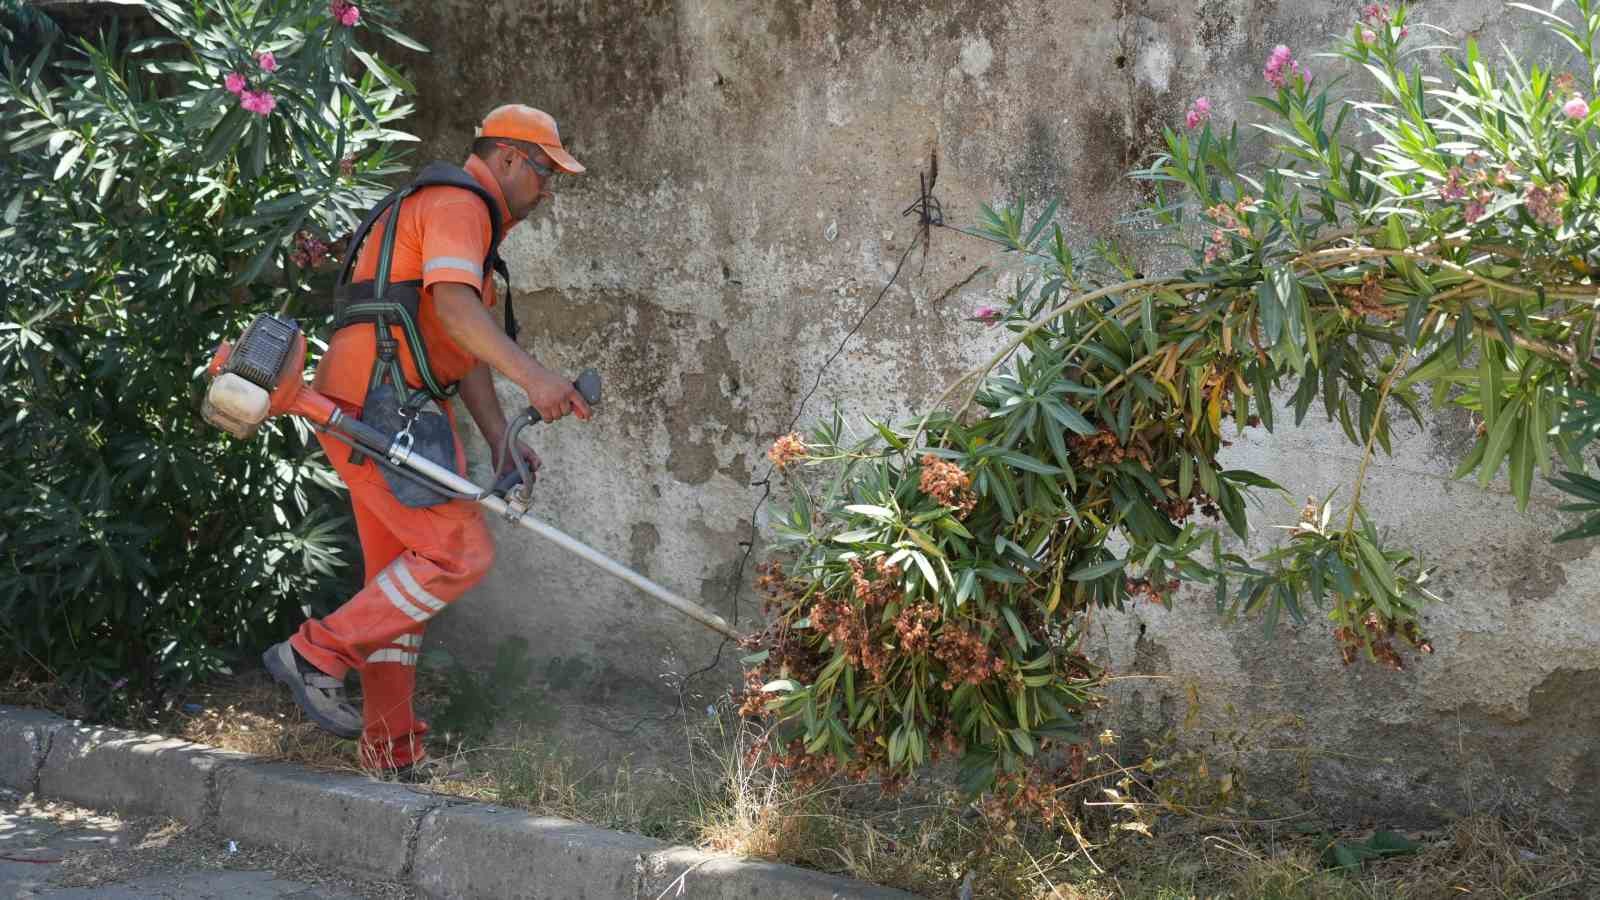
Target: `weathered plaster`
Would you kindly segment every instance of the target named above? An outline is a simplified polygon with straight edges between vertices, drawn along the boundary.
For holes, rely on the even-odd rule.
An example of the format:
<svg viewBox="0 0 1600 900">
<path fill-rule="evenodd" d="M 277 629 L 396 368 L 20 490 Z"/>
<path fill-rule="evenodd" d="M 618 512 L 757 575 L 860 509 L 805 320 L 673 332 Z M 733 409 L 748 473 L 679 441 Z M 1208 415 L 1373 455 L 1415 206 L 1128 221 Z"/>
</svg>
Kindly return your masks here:
<svg viewBox="0 0 1600 900">
<path fill-rule="evenodd" d="M 414 128 L 425 138 L 421 157 L 460 157 L 482 112 L 503 101 L 527 101 L 553 112 L 589 175 L 563 180 L 554 203 L 508 241 L 526 347 L 560 369 L 600 368 L 607 399 L 593 423 L 562 422 L 537 433 L 546 464 L 536 512 L 662 582 L 747 623 L 757 612 L 747 593 L 736 611 L 728 600 L 771 438 L 786 427 L 821 364 L 877 295 L 916 232 L 902 214 L 937 149 L 939 196 L 952 223 L 973 222 L 980 203 L 1061 195 L 1063 228 L 1079 244 L 1116 231 L 1138 243 L 1139 232 L 1120 223 L 1138 194 L 1122 174 L 1146 161 L 1195 95 L 1209 95 L 1218 121 L 1250 117 L 1263 59 L 1281 41 L 1325 74 L 1334 62 L 1310 57 L 1351 24 L 1359 4 L 1257 0 L 951 0 L 918 4 L 855 0 L 767 3 L 708 0 L 492 2 L 437 0 L 412 6 L 409 23 L 434 52 L 405 59 L 422 92 Z M 1436 584 L 1447 600 L 1427 618 L 1438 652 L 1401 675 L 1341 665 L 1324 628 L 1314 623 L 1264 643 L 1256 626 L 1221 625 L 1198 593 L 1173 612 L 1148 608 L 1102 617 L 1095 650 L 1116 670 L 1175 676 L 1141 682 L 1122 706 L 1129 729 L 1159 730 L 1183 719 L 1183 683 L 1197 683 L 1209 725 L 1235 715 L 1304 721 L 1281 735 L 1309 747 L 1311 796 L 1381 816 L 1422 816 L 1479 802 L 1508 777 L 1562 813 L 1594 822 L 1599 722 L 1589 701 L 1600 675 L 1599 565 L 1586 547 L 1552 547 L 1557 497 L 1546 485 L 1523 516 L 1503 490 L 1444 480 L 1466 442 L 1460 416 L 1442 415 L 1399 438 L 1394 457 L 1378 459 L 1364 494 L 1379 522 L 1440 566 Z M 580 700 L 628 709 L 672 709 L 674 674 L 700 668 L 718 646 L 714 637 L 536 539 L 499 527 L 500 563 L 485 585 L 439 621 L 438 632 L 458 650 L 507 633 L 527 636 L 559 689 Z M 897 415 L 927 401 L 998 339 L 965 318 L 1004 273 L 983 243 L 937 230 L 924 267 L 920 251 L 823 380 L 806 413 L 816 417 L 837 400 L 874 415 Z M 1314 411 L 1305 428 L 1243 438 L 1230 453 L 1304 496 L 1350 482 L 1359 454 Z M 1507 17 L 1497 1 L 1414 3 L 1416 18 L 1487 40 L 1533 41 L 1529 17 Z M 1295 781 L 1296 764 L 1264 753 L 1261 777 Z M 1293 517 L 1289 504 L 1257 513 L 1263 525 Z"/>
</svg>

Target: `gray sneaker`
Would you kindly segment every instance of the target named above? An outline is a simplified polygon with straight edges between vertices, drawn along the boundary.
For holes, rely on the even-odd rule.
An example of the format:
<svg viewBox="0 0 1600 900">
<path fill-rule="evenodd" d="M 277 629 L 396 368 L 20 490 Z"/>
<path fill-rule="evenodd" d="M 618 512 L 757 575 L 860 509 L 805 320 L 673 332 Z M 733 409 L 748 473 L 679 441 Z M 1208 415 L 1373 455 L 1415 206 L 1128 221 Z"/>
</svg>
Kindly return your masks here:
<svg viewBox="0 0 1600 900">
<path fill-rule="evenodd" d="M 348 701 L 343 682 L 320 671 L 296 653 L 287 640 L 274 645 L 263 653 L 262 659 L 267 669 L 276 681 L 288 687 L 300 708 L 319 727 L 341 738 L 354 739 L 362 734 L 362 715 Z"/>
</svg>

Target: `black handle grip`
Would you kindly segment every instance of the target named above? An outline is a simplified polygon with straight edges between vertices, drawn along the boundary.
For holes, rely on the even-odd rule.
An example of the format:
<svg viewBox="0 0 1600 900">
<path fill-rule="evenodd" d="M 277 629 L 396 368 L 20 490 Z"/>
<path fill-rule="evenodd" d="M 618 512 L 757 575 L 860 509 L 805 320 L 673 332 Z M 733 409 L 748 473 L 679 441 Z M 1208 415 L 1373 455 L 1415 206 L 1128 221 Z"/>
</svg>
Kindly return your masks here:
<svg viewBox="0 0 1600 900">
<path fill-rule="evenodd" d="M 334 426 L 335 430 L 341 432 L 352 439 L 369 453 L 381 457 L 386 455 L 394 436 L 384 434 L 356 418 L 346 415 L 341 415 Z"/>
<path fill-rule="evenodd" d="M 595 369 L 591 368 L 583 371 L 572 384 L 590 406 L 599 404 L 601 398 L 601 377 Z M 521 484 L 521 473 L 515 467 L 499 477 L 493 488 L 494 493 L 504 496 Z M 542 421 L 542 417 L 536 408 L 530 406 L 527 410 L 528 424 L 535 424 Z"/>
<path fill-rule="evenodd" d="M 503 496 L 521 484 L 521 474 L 515 467 L 500 477 L 492 488 L 492 492 Z"/>
</svg>

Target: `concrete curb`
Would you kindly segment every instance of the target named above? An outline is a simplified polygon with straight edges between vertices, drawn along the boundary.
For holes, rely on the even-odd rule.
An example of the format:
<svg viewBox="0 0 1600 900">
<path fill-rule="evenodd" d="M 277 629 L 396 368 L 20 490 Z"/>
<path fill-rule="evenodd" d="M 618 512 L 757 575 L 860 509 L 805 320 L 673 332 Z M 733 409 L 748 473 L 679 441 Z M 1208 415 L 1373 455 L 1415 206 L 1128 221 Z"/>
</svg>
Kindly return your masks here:
<svg viewBox="0 0 1600 900">
<path fill-rule="evenodd" d="M 39 771 L 48 752 L 53 735 L 68 724 L 65 720 L 50 714 L 18 707 L 0 706 L 0 785 L 26 792 L 37 792 Z"/>
<path fill-rule="evenodd" d="M 0 706 L 0 785 L 90 807 L 174 817 L 195 826 L 212 827 L 231 838 L 305 852 L 326 863 L 410 883 L 431 899 L 526 897 L 530 900 L 647 900 L 688 897 L 716 900 L 757 897 L 769 900 L 910 900 L 912 894 L 790 866 L 721 857 L 633 835 L 456 799 L 358 776 L 330 774 L 153 735 L 88 727 L 31 709 Z"/>
</svg>

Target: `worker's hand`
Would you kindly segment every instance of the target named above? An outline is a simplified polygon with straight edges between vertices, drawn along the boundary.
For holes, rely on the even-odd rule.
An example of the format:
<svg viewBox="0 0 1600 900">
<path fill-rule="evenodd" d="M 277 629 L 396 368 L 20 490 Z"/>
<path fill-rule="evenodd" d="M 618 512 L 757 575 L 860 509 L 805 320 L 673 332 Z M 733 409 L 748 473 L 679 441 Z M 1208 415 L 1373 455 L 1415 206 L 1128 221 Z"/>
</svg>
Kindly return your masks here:
<svg viewBox="0 0 1600 900">
<path fill-rule="evenodd" d="M 581 420 L 588 420 L 591 414 L 590 407 L 571 382 L 550 370 L 539 367 L 523 386 L 528 396 L 530 406 L 538 411 L 543 421 L 552 423 L 571 412 Z"/>
<path fill-rule="evenodd" d="M 522 458 L 527 469 L 529 483 L 536 481 L 539 468 L 543 465 L 541 459 L 533 449 L 522 443 L 520 439 L 513 443 L 511 450 Z M 507 473 L 515 468 L 514 459 L 507 453 L 504 458 L 496 460 L 496 477 Z M 495 456 L 500 456 L 502 447 L 496 446 L 494 451 Z"/>
</svg>

